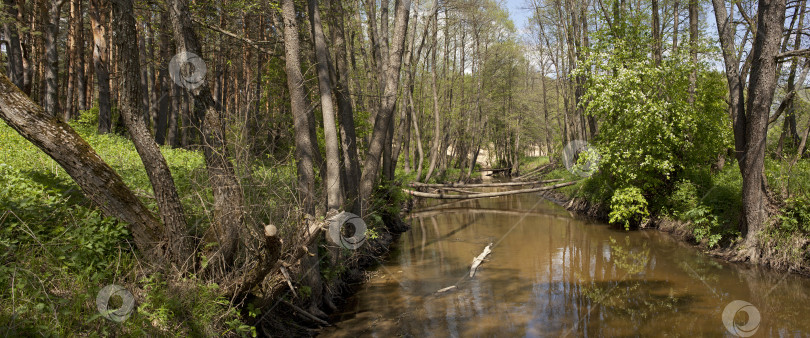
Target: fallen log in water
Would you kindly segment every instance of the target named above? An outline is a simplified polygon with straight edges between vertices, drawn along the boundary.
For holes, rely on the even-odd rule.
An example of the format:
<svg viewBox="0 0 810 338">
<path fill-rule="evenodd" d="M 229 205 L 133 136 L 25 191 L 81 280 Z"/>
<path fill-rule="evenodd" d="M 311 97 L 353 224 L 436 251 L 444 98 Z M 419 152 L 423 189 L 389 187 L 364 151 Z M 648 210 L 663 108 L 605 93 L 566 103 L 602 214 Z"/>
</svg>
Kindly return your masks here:
<svg viewBox="0 0 810 338">
<path fill-rule="evenodd" d="M 483 261 L 487 255 L 491 254 L 491 249 L 492 243 L 488 244 L 490 245 L 487 245 L 481 254 L 474 258 L 473 262 L 471 266 L 470 275 L 469 273 L 470 278 L 474 277 L 475 272 L 478 267 Z"/>
<path fill-rule="evenodd" d="M 470 199 L 491 197 L 495 197 L 518 194 L 529 193 L 555 189 L 572 185 L 577 183 L 579 181 L 572 181 L 570 182 L 562 183 L 551 186 L 507 191 L 498 192 L 482 193 L 460 195 L 456 195 L 436 193 L 428 193 L 405 189 L 402 189 L 404 192 L 412 196 L 427 198 L 446 199 Z"/>
<path fill-rule="evenodd" d="M 481 193 L 475 191 L 460 189 L 456 188 L 445 187 L 441 188 L 438 188 L 433 191 L 447 191 L 461 193 L 466 194 L 470 194 Z"/>
<path fill-rule="evenodd" d="M 528 171 L 522 175 L 521 175 L 516 179 L 521 179 L 526 178 L 530 176 L 534 176 L 536 174 L 540 172 L 542 172 L 552 166 L 552 165 L 553 164 L 549 163 L 547 164 L 538 166 L 538 167 L 529 171 Z"/>
<path fill-rule="evenodd" d="M 420 187 L 431 188 L 472 188 L 495 187 L 507 187 L 514 186 L 533 185 L 550 183 L 562 181 L 562 179 L 554 179 L 552 180 L 544 180 L 528 182 L 514 182 L 492 183 L 466 184 L 460 183 L 438 184 L 430 184 L 415 182 L 410 183 L 410 187 L 422 188 Z"/>
</svg>

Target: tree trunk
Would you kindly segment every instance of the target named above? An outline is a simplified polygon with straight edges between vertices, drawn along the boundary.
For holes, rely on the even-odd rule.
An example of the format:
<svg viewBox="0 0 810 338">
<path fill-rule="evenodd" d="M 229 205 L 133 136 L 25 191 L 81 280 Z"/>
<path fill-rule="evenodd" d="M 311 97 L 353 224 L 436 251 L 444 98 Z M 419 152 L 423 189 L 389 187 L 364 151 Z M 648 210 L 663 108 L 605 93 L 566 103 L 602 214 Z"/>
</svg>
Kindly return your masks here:
<svg viewBox="0 0 810 338">
<path fill-rule="evenodd" d="M 441 121 L 437 87 L 437 72 L 436 68 L 437 64 L 436 50 L 438 49 L 438 43 L 437 39 L 438 33 L 438 19 L 436 14 L 434 14 L 433 24 L 434 28 L 432 38 L 431 62 L 432 66 L 431 77 L 431 90 L 433 101 L 433 107 L 434 127 L 433 138 L 430 151 L 430 160 L 425 180 L 428 181 L 433 174 L 439 157 L 441 136 Z M 434 5 L 438 9 L 438 3 Z"/>
<path fill-rule="evenodd" d="M 335 110 L 332 99 L 332 85 L 329 73 L 330 66 L 329 55 L 322 27 L 319 8 L 317 0 L 308 0 L 310 21 L 315 50 L 319 88 L 321 96 L 321 107 L 324 125 L 324 133 L 326 152 L 326 178 L 324 182 L 327 195 L 327 210 L 342 208 L 343 200 L 340 176 L 340 154 L 335 119 Z"/>
<path fill-rule="evenodd" d="M 743 179 L 742 196 L 743 208 L 743 227 L 741 231 L 745 236 L 745 244 L 752 249 L 758 247 L 758 234 L 768 220 L 766 209 L 768 205 L 767 189 L 764 174 L 764 164 L 768 119 L 773 98 L 777 83 L 777 61 L 776 56 L 779 52 L 779 46 L 782 35 L 786 4 L 784 0 L 764 0 L 759 2 L 757 18 L 757 32 L 753 46 L 753 53 L 746 109 L 748 113 L 745 128 L 745 152 L 739 164 Z"/>
<path fill-rule="evenodd" d="M 159 64 L 157 79 L 160 89 L 160 95 L 157 99 L 157 117 L 155 129 L 155 140 L 160 145 L 166 144 L 167 130 L 169 127 L 169 114 L 176 116 L 174 109 L 170 114 L 169 108 L 174 101 L 172 87 L 174 85 L 170 78 L 168 67 L 173 54 L 169 33 L 171 26 L 170 20 L 168 12 L 164 11 L 160 13 L 159 51 L 160 50 Z M 174 131 L 170 131 L 169 134 L 174 136 L 174 140 L 170 137 L 169 144 L 176 146 L 172 141 L 176 142 L 176 117 L 173 125 Z"/>
<path fill-rule="evenodd" d="M 17 21 L 18 11 L 14 0 L 4 0 L 4 4 L 10 21 L 4 24 L 5 35 L 8 42 L 8 48 L 7 52 L 8 58 L 8 76 L 11 82 L 19 88 L 24 88 L 23 60 L 22 49 L 17 27 Z"/>
<path fill-rule="evenodd" d="M 339 113 L 338 117 L 340 128 L 343 156 L 344 171 L 346 179 L 345 186 L 345 193 L 346 209 L 356 214 L 360 214 L 358 196 L 359 179 L 361 174 L 359 163 L 352 103 L 349 87 L 349 72 L 346 53 L 343 5 L 341 1 L 332 1 L 331 4 L 335 11 L 333 28 L 331 31 L 334 36 L 332 40 L 335 46 L 335 57 L 336 89 Z"/>
<path fill-rule="evenodd" d="M 314 166 L 313 162 L 315 141 L 311 135 L 309 118 L 306 116 L 310 114 L 307 108 L 303 77 L 300 70 L 300 52 L 298 24 L 293 0 L 282 0 L 282 12 L 284 27 L 284 42 L 287 82 L 291 99 L 291 108 L 293 113 L 296 149 L 295 151 L 299 183 L 298 190 L 301 197 L 302 209 L 305 213 L 314 214 L 315 208 Z M 322 299 L 322 288 L 317 255 L 318 251 L 317 244 L 314 243 L 308 246 L 309 253 L 314 254 L 303 259 L 302 268 L 305 278 L 305 283 L 311 288 L 310 303 L 310 311 L 320 314 L 319 306 Z"/>
<path fill-rule="evenodd" d="M 366 157 L 360 184 L 361 203 L 367 203 L 379 174 L 381 156 L 384 149 L 395 107 L 399 85 L 398 81 L 408 23 L 411 0 L 396 0 L 396 13 L 393 43 L 393 49 L 389 55 L 388 67 L 385 76 L 385 84 L 381 108 L 375 119 L 372 135 Z M 363 212 L 367 212 L 367 207 L 362 207 Z"/>
<path fill-rule="evenodd" d="M 67 60 L 66 64 L 68 74 L 66 87 L 65 102 L 63 113 L 63 118 L 66 122 L 77 115 L 75 110 L 76 82 L 76 70 L 80 65 L 76 62 L 79 52 L 79 47 L 77 39 L 78 31 L 78 18 L 80 15 L 80 2 L 76 0 L 70 0 L 69 17 L 69 27 L 67 47 Z"/>
<path fill-rule="evenodd" d="M 653 53 L 654 61 L 656 66 L 660 66 L 662 59 L 663 50 L 662 46 L 661 27 L 659 13 L 658 0 L 652 0 L 652 29 L 653 49 Z"/>
<path fill-rule="evenodd" d="M 225 135 L 226 126 L 220 108 L 216 106 L 206 80 L 204 79 L 188 87 L 191 98 L 194 103 L 194 114 L 197 121 L 202 121 L 203 151 L 209 178 L 214 198 L 213 222 L 206 237 L 216 237 L 220 248 L 217 254 L 221 256 L 226 267 L 231 267 L 238 246 L 240 232 L 248 230 L 244 227 L 243 195 L 231 161 Z M 202 51 L 197 35 L 192 28 L 191 13 L 188 7 L 187 0 L 173 0 L 168 1 L 175 42 L 179 53 L 190 53 L 196 55 L 201 55 Z"/>
<path fill-rule="evenodd" d="M 90 0 L 90 17 L 94 43 L 93 48 L 93 59 L 95 74 L 98 84 L 98 103 L 99 107 L 98 128 L 98 132 L 101 134 L 109 133 L 112 128 L 111 100 L 109 73 L 109 54 L 106 29 L 108 14 L 108 10 L 106 6 L 106 2 L 102 0 Z"/>
<path fill-rule="evenodd" d="M 74 63 L 75 67 L 76 87 L 76 109 L 80 111 L 88 110 L 85 92 L 86 92 L 87 82 L 85 68 L 85 48 L 84 27 L 83 2 L 80 0 L 73 0 L 77 2 L 76 7 L 77 11 L 76 22 L 72 29 L 74 29 L 75 42 L 77 47 L 75 55 L 75 59 Z"/>
<path fill-rule="evenodd" d="M 133 9 L 132 0 L 112 0 L 113 28 L 117 50 L 117 61 L 120 66 L 120 73 L 118 77 L 121 113 L 132 140 L 143 163 L 152 186 L 164 228 L 163 238 L 169 246 L 168 250 L 170 259 L 181 271 L 187 271 L 189 258 L 193 261 L 193 244 L 186 232 L 186 218 L 167 163 L 153 139 L 146 126 L 142 110 L 141 73 L 139 59 L 138 37 Z"/>
<path fill-rule="evenodd" d="M 58 45 L 58 38 L 61 9 L 66 0 L 48 0 L 47 21 L 44 33 L 45 43 L 45 72 L 44 79 L 45 85 L 43 101 L 43 107 L 46 112 L 51 115 L 56 116 L 59 109 L 58 102 Z"/>
<path fill-rule="evenodd" d="M 678 40 L 679 28 L 680 16 L 679 7 L 680 3 L 676 0 L 673 4 L 673 31 L 672 46 L 673 54 L 677 53 L 678 47 Z"/>
<path fill-rule="evenodd" d="M 698 51 L 698 15 L 699 17 L 698 8 L 698 0 L 689 0 L 688 10 L 689 12 L 689 25 L 690 39 L 689 43 L 690 47 L 690 61 L 693 68 L 689 75 L 689 96 L 688 101 L 691 105 L 695 102 L 695 94 L 697 78 L 697 65 L 698 59 L 697 55 Z"/>
</svg>

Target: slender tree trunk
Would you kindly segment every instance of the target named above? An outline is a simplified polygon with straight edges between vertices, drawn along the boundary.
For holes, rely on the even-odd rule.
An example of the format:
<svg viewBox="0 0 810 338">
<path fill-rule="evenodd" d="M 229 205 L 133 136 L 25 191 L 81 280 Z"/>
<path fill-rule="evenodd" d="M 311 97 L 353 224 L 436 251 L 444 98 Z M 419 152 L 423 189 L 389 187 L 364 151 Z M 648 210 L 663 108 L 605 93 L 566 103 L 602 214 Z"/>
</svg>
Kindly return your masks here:
<svg viewBox="0 0 810 338">
<path fill-rule="evenodd" d="M 434 28 L 432 38 L 431 62 L 432 66 L 431 77 L 431 90 L 433 101 L 433 107 L 434 127 L 433 138 L 430 151 L 430 160 L 427 173 L 425 179 L 426 182 L 431 178 L 434 172 L 439 155 L 439 149 L 441 138 L 441 121 L 437 87 L 437 60 L 436 51 L 438 48 L 438 18 L 436 13 L 434 13 L 433 22 Z M 438 4 L 434 4 L 436 5 L 438 10 Z"/>
<path fill-rule="evenodd" d="M 157 117 L 155 131 L 155 140 L 160 145 L 166 144 L 167 130 L 169 127 L 169 115 L 174 115 L 175 109 L 170 113 L 169 109 L 171 103 L 176 101 L 172 99 L 173 95 L 172 85 L 174 85 L 170 78 L 168 66 L 173 54 L 173 48 L 171 48 L 170 34 L 171 26 L 170 20 L 168 12 L 164 11 L 160 13 L 159 51 L 160 55 L 159 59 L 157 80 L 160 88 L 160 95 L 157 99 Z M 176 143 L 176 118 L 175 116 L 173 130 L 168 133 L 174 136 L 174 140 Z M 170 136 L 169 144 L 176 146 L 172 141 Z"/>
<path fill-rule="evenodd" d="M 104 0 L 90 0 L 90 9 L 91 27 L 94 41 L 93 48 L 93 59 L 95 74 L 98 84 L 98 103 L 99 107 L 98 128 L 98 132 L 101 134 L 109 133 L 112 128 L 111 100 L 109 73 L 109 54 L 106 29 L 108 14 L 108 10 Z"/>
<path fill-rule="evenodd" d="M 345 43 L 344 14 L 343 3 L 339 1 L 331 1 L 335 13 L 334 18 L 335 22 L 331 31 L 334 36 L 332 40 L 335 46 L 336 84 L 336 89 L 339 113 L 338 117 L 340 128 L 343 156 L 344 171 L 346 179 L 345 192 L 346 209 L 356 214 L 360 214 L 358 199 L 359 193 L 359 180 L 361 173 L 359 165 L 356 135 L 351 97 L 349 86 L 349 73 Z"/>
<path fill-rule="evenodd" d="M 679 9 L 680 3 L 676 0 L 673 4 L 673 29 L 672 46 L 673 54 L 678 52 L 678 40 L 679 32 L 680 14 Z"/>
<path fill-rule="evenodd" d="M 17 23 L 18 11 L 14 0 L 4 0 L 5 9 L 11 21 L 4 24 L 5 35 L 8 42 L 8 48 L 7 52 L 8 58 L 8 76 L 11 82 L 19 88 L 24 88 L 24 74 L 22 49 L 17 27 Z"/>
<path fill-rule="evenodd" d="M 323 117 L 326 154 L 326 179 L 324 183 L 327 194 L 327 209 L 339 209 L 343 205 L 343 200 L 340 176 L 340 155 L 335 118 L 336 111 L 332 100 L 332 85 L 329 73 L 330 66 L 329 55 L 322 27 L 319 8 L 317 0 L 308 0 L 309 14 L 316 55 L 318 80 L 321 97 L 321 108 Z"/>
<path fill-rule="evenodd" d="M 386 80 L 383 95 L 383 102 L 381 110 L 375 118 L 373 130 L 363 169 L 360 186 L 361 203 L 367 203 L 379 174 L 381 156 L 385 147 L 387 137 L 396 102 L 399 83 L 398 79 L 402 60 L 405 38 L 407 33 L 411 0 L 396 0 L 396 13 L 393 43 L 393 49 L 390 54 L 390 59 L 387 63 L 389 66 L 385 75 Z M 368 210 L 364 207 L 363 212 Z"/>
<path fill-rule="evenodd" d="M 81 111 L 88 110 L 86 97 L 87 85 L 87 81 L 85 69 L 86 66 L 85 59 L 84 16 L 83 9 L 83 1 L 79 0 L 72 0 L 76 2 L 76 7 L 77 13 L 75 26 L 73 26 L 76 46 L 75 61 L 74 60 L 76 83 L 76 109 Z"/>
<path fill-rule="evenodd" d="M 314 214 L 315 209 L 314 164 L 313 146 L 316 142 L 311 137 L 309 113 L 306 102 L 303 77 L 301 73 L 299 56 L 300 52 L 298 24 L 293 0 L 282 0 L 282 12 L 284 27 L 284 42 L 287 82 L 290 94 L 294 123 L 296 148 L 295 152 L 298 172 L 298 189 L 302 203 L 302 209 L 305 213 Z M 305 275 L 305 282 L 311 289 L 309 310 L 319 315 L 323 313 L 318 309 L 322 299 L 322 286 L 318 267 L 317 247 L 314 243 L 308 248 L 314 256 L 308 256 L 301 265 Z"/>
<path fill-rule="evenodd" d="M 690 61 L 693 68 L 689 75 L 689 95 L 688 102 L 692 105 L 695 101 L 695 94 L 697 78 L 697 64 L 698 60 L 697 56 L 698 50 L 698 14 L 698 0 L 689 0 L 688 11 L 689 9 L 689 25 L 690 39 L 689 43 L 690 47 Z"/>
<path fill-rule="evenodd" d="M 662 47 L 661 26 L 660 22 L 659 13 L 658 0 L 652 0 L 652 28 L 653 50 L 653 55 L 656 66 L 660 65 L 662 61 L 663 48 Z"/>
<path fill-rule="evenodd" d="M 58 45 L 59 23 L 61 15 L 61 8 L 66 0 L 48 0 L 48 9 L 47 13 L 48 21 L 46 25 L 44 33 L 45 41 L 45 72 L 44 76 L 45 82 L 44 90 L 43 107 L 46 112 L 54 116 L 58 113 L 59 108 L 58 101 L 58 69 L 59 65 L 58 60 Z"/>
<path fill-rule="evenodd" d="M 63 112 L 63 119 L 66 121 L 77 115 L 75 110 L 76 82 L 76 70 L 80 65 L 76 62 L 79 52 L 79 47 L 77 39 L 78 31 L 78 18 L 80 15 L 80 2 L 76 0 L 70 0 L 69 17 L 69 27 L 67 47 L 67 60 L 66 64 L 68 74 L 66 88 L 65 103 Z"/>
</svg>

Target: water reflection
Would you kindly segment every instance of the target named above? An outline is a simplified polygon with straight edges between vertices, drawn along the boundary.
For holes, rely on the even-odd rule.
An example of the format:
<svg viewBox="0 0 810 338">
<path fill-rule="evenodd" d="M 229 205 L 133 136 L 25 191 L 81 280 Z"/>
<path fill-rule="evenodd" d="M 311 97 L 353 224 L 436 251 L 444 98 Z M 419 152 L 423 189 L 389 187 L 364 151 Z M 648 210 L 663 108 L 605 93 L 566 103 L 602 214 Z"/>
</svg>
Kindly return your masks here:
<svg viewBox="0 0 810 338">
<path fill-rule="evenodd" d="M 362 336 L 385 337 L 393 335 L 416 336 L 646 336 L 675 335 L 720 336 L 728 334 L 722 323 L 721 314 L 726 304 L 738 298 L 753 303 L 763 315 L 758 335 L 775 336 L 807 335 L 810 331 L 810 283 L 807 279 L 722 263 L 681 245 L 656 231 L 628 232 L 572 218 L 566 211 L 535 196 L 524 195 L 448 203 L 415 211 L 411 220 L 412 230 L 402 236 L 391 256 L 333 319 L 337 326 L 322 331 L 323 336 Z M 467 278 L 470 262 L 490 242 L 496 243 L 488 261 L 481 265 L 474 279 Z M 435 291 L 456 284 L 456 289 L 443 293 Z"/>
</svg>

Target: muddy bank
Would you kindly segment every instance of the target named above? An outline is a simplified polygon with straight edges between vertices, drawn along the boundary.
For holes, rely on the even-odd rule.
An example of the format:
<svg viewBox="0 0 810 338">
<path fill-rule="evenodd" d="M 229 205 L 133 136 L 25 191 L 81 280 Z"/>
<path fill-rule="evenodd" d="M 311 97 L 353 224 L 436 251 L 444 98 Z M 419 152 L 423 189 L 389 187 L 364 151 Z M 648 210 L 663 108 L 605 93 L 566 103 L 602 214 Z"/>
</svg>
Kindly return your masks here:
<svg viewBox="0 0 810 338">
<path fill-rule="evenodd" d="M 267 313 L 257 319 L 255 325 L 259 336 L 316 336 L 321 328 L 331 325 L 329 315 L 337 310 L 356 290 L 356 286 L 366 281 L 368 277 L 366 271 L 378 265 L 388 254 L 391 246 L 402 233 L 409 230 L 410 226 L 404 222 L 401 215 L 381 214 L 384 227 L 375 229 L 373 235 L 367 236 L 362 246 L 355 250 L 323 246 L 318 249 L 321 259 L 320 265 L 323 287 L 323 295 L 319 304 L 312 304 L 306 296 L 311 292 L 300 277 L 292 276 L 292 283 L 298 293 L 293 296 L 287 281 L 282 279 L 270 281 L 273 286 L 264 299 L 254 298 Z M 314 305 L 317 310 L 311 311 Z M 316 311 L 322 309 L 322 314 Z"/>
</svg>

